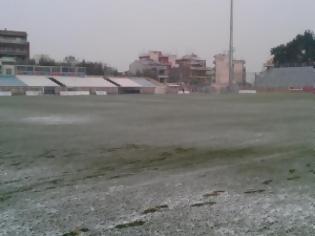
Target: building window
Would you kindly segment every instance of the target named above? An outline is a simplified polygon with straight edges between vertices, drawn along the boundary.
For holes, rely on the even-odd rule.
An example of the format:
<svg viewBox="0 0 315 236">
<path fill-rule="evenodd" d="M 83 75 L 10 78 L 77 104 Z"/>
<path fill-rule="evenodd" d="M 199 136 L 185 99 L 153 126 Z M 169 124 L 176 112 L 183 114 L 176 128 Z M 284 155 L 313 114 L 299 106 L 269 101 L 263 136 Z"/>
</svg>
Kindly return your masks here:
<svg viewBox="0 0 315 236">
<path fill-rule="evenodd" d="M 11 68 L 7 68 L 5 71 L 7 72 L 4 74 L 8 75 L 12 75 L 13 73 L 12 69 Z"/>
<path fill-rule="evenodd" d="M 165 70 L 159 70 L 159 75 L 165 75 Z"/>
</svg>

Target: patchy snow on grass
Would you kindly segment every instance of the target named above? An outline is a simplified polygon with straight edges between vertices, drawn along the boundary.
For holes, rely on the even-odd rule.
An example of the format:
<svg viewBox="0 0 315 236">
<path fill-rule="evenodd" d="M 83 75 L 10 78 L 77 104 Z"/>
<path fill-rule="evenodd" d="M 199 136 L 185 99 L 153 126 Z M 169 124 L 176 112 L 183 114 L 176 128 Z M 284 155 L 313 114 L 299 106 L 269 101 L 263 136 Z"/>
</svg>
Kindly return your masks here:
<svg viewBox="0 0 315 236">
<path fill-rule="evenodd" d="M 66 116 L 61 116 L 54 115 L 50 116 L 32 116 L 30 117 L 22 118 L 22 122 L 26 123 L 42 125 L 65 125 L 78 124 L 89 123 L 91 120 L 92 119 L 88 117 L 84 117 Z"/>
</svg>

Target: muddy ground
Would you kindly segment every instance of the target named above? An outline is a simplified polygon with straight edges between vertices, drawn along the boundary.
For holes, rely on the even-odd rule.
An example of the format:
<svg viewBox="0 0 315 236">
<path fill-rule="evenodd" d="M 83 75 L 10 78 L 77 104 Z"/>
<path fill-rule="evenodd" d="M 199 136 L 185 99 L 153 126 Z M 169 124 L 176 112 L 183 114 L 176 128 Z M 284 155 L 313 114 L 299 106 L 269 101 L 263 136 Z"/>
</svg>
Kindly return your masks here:
<svg viewBox="0 0 315 236">
<path fill-rule="evenodd" d="M 188 235 L 315 235 L 315 113 L 315 96 L 299 94 L 261 94 L 257 95 L 185 96 L 123 96 L 63 98 L 59 97 L 13 97 L 0 99 L 0 235 Z"/>
</svg>

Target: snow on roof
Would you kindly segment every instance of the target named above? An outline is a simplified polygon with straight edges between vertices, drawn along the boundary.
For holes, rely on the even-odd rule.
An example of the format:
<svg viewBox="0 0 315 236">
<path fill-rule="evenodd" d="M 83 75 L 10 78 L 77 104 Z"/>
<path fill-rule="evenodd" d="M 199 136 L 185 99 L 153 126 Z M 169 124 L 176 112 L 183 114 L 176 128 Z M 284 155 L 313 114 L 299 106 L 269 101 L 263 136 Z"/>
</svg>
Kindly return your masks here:
<svg viewBox="0 0 315 236">
<path fill-rule="evenodd" d="M 167 83 L 167 86 L 170 87 L 181 87 L 181 85 L 173 83 Z"/>
<path fill-rule="evenodd" d="M 133 81 L 139 84 L 144 87 L 151 88 L 153 88 L 157 86 L 146 79 L 144 78 L 132 78 Z"/>
<path fill-rule="evenodd" d="M 28 86 L 35 87 L 41 87 L 45 86 L 50 87 L 59 87 L 59 85 L 58 85 L 44 76 L 30 75 L 18 75 L 17 78 Z"/>
<path fill-rule="evenodd" d="M 120 77 L 121 78 L 115 77 L 109 77 L 109 80 L 112 81 L 117 84 L 121 87 L 130 87 L 128 88 L 137 87 L 143 87 L 142 85 L 132 80 L 132 79 Z"/>
<path fill-rule="evenodd" d="M 100 77 L 69 77 L 57 76 L 52 77 L 55 79 L 66 86 L 67 87 L 117 87 L 117 86 L 105 80 L 104 78 Z"/>
</svg>

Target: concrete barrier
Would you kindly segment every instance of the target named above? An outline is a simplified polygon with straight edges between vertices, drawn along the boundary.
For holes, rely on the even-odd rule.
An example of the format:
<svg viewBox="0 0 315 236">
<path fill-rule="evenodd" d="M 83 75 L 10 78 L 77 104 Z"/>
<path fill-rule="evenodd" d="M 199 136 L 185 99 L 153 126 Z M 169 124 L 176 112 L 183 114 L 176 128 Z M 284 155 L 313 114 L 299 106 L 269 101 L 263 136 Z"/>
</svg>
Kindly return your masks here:
<svg viewBox="0 0 315 236">
<path fill-rule="evenodd" d="M 95 91 L 95 94 L 99 96 L 104 96 L 108 95 L 106 91 Z"/>
<path fill-rule="evenodd" d="M 178 94 L 183 95 L 187 95 L 191 94 L 190 91 L 178 91 Z"/>
<path fill-rule="evenodd" d="M 255 94 L 258 92 L 255 90 L 241 90 L 240 89 L 239 94 Z"/>
<path fill-rule="evenodd" d="M 88 91 L 60 91 L 60 96 L 86 96 L 90 95 L 90 92 Z"/>
<path fill-rule="evenodd" d="M 12 92 L 10 91 L 0 91 L 0 96 L 12 96 Z"/>
</svg>

